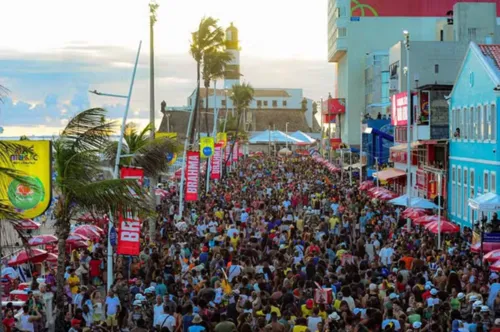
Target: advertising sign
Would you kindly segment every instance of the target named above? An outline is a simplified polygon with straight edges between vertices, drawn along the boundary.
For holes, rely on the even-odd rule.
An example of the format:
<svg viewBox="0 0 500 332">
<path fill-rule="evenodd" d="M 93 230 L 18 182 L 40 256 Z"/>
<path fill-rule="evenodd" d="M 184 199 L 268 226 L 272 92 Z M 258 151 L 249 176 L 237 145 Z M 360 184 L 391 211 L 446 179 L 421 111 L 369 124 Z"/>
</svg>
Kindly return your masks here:
<svg viewBox="0 0 500 332">
<path fill-rule="evenodd" d="M 340 138 L 331 138 L 330 141 L 330 146 L 332 150 L 335 150 L 339 149 L 341 144 L 342 144 L 342 139 Z"/>
<path fill-rule="evenodd" d="M 429 120 L 430 113 L 429 100 L 429 92 L 427 91 L 421 91 L 419 95 L 420 99 L 418 104 L 419 106 L 418 113 L 416 117 L 418 125 L 419 124 L 428 124 Z"/>
<path fill-rule="evenodd" d="M 7 185 L 6 191 L 0 195 L 0 199 L 6 201 L 21 214 L 23 219 L 31 219 L 43 214 L 49 207 L 51 200 L 51 182 L 52 178 L 51 159 L 51 141 L 5 141 L 3 143 L 17 145 L 18 147 L 9 157 L 11 163 L 3 163 L 1 167 L 13 169 L 23 173 L 23 179 L 12 179 L 3 175 L 1 181 Z"/>
<path fill-rule="evenodd" d="M 121 255 L 125 255 L 138 256 L 140 252 L 141 224 L 141 220 L 130 216 L 125 219 L 121 214 L 119 217 L 118 233 L 117 248 L 117 254 Z"/>
<path fill-rule="evenodd" d="M 227 133 L 225 132 L 218 132 L 216 138 L 217 143 L 221 143 L 223 144 L 222 147 L 225 148 L 227 144 Z"/>
<path fill-rule="evenodd" d="M 200 156 L 198 152 L 192 151 L 187 151 L 186 170 L 186 190 L 185 201 L 198 201 L 198 184 L 199 180 L 200 160 Z"/>
<path fill-rule="evenodd" d="M 144 183 L 144 173 L 143 169 L 134 167 L 121 167 L 120 172 L 120 178 L 123 179 L 135 179 L 137 180 L 139 185 L 142 186 Z"/>
<path fill-rule="evenodd" d="M 203 158 L 208 158 L 212 156 L 214 151 L 214 139 L 211 137 L 201 137 L 200 140 L 200 156 Z"/>
<path fill-rule="evenodd" d="M 407 125 L 407 110 L 408 100 L 406 91 L 392 96 L 392 102 L 391 123 L 396 126 L 400 126 Z"/>
<path fill-rule="evenodd" d="M 171 152 L 170 152 L 166 154 L 166 158 L 168 165 L 172 165 L 176 162 L 177 158 L 177 153 Z"/>
<path fill-rule="evenodd" d="M 396 1 L 378 0 L 351 0 L 351 16 L 354 17 L 434 17 L 446 17 L 447 12 L 453 9 L 454 4 L 460 2 L 466 2 L 459 0 L 421 0 L 417 1 L 413 0 L 400 0 Z M 490 3 L 497 3 L 497 16 L 500 16 L 500 10 L 498 0 L 476 0 L 469 2 Z"/>
<path fill-rule="evenodd" d="M 231 160 L 229 159 L 230 153 L 231 144 L 227 144 L 227 147 L 226 145 L 225 150 L 224 159 L 226 163 L 226 166 L 230 166 L 231 164 Z"/>
<path fill-rule="evenodd" d="M 213 179 L 220 179 L 221 173 L 222 158 L 222 154 L 223 144 L 218 142 L 215 146 L 214 150 L 214 154 L 211 160 L 211 171 L 210 178 Z"/>
</svg>

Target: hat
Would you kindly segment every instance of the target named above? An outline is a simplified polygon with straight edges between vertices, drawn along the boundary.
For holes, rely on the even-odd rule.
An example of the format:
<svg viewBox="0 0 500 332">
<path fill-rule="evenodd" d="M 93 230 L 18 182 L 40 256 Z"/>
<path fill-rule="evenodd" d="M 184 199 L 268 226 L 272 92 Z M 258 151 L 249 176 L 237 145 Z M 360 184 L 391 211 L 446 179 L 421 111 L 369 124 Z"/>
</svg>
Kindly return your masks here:
<svg viewBox="0 0 500 332">
<path fill-rule="evenodd" d="M 487 313 L 486 312 L 490 313 L 489 312 L 489 307 L 484 305 L 482 306 L 481 307 L 481 312 Z"/>
<path fill-rule="evenodd" d="M 369 290 L 372 291 L 376 291 L 377 289 L 377 285 L 372 283 L 372 284 L 369 285 Z"/>
<path fill-rule="evenodd" d="M 338 321 L 342 318 L 338 315 L 338 313 L 334 311 L 333 313 L 328 316 L 328 318 L 332 319 L 336 321 Z"/>
<path fill-rule="evenodd" d="M 314 303 L 312 299 L 308 299 L 305 304 L 307 309 L 309 309 L 309 310 L 313 308 Z"/>
<path fill-rule="evenodd" d="M 140 300 L 137 300 L 133 301 L 133 306 L 142 306 L 142 302 Z"/>
<path fill-rule="evenodd" d="M 71 321 L 71 326 L 81 325 L 79 324 L 81 324 L 81 320 L 75 319 L 77 318 L 73 318 Z"/>
<path fill-rule="evenodd" d="M 498 319 L 495 319 L 494 324 L 495 325 L 496 325 L 500 326 L 500 318 L 496 318 Z"/>
<path fill-rule="evenodd" d="M 398 299 L 398 295 L 396 293 L 392 293 L 389 295 L 389 299 L 391 300 Z"/>
<path fill-rule="evenodd" d="M 457 298 L 459 300 L 463 300 L 465 298 L 465 294 L 461 292 L 462 293 L 458 293 Z"/>
<path fill-rule="evenodd" d="M 469 302 L 473 302 L 477 301 L 478 297 L 475 295 L 471 295 L 469 298 Z"/>
<path fill-rule="evenodd" d="M 482 301 L 478 300 L 474 302 L 472 306 L 474 309 L 477 308 L 481 307 L 483 303 Z"/>
<path fill-rule="evenodd" d="M 434 287 L 433 290 L 432 288 L 430 292 L 431 294 L 432 295 L 437 295 L 438 293 L 438 292 Z"/>
<path fill-rule="evenodd" d="M 416 329 L 421 328 L 422 324 L 420 321 L 417 321 L 413 323 L 412 327 Z"/>
<path fill-rule="evenodd" d="M 499 278 L 500 277 L 497 273 L 493 272 L 490 276 L 490 280 L 495 280 Z"/>
<path fill-rule="evenodd" d="M 201 323 L 203 321 L 200 315 L 196 314 L 195 314 L 193 319 L 192 322 L 192 323 L 197 324 Z"/>
</svg>

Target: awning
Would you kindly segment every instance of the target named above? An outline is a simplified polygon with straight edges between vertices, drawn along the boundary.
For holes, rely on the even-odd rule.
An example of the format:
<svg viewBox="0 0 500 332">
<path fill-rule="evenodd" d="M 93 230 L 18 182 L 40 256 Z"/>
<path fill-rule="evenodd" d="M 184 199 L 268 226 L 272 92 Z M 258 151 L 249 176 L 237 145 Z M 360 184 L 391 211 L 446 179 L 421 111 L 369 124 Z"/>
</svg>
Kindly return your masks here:
<svg viewBox="0 0 500 332">
<path fill-rule="evenodd" d="M 402 144 L 395 145 L 391 147 L 390 146 L 390 151 L 406 151 L 407 147 L 407 143 L 400 143 Z M 412 142 L 411 144 L 411 148 L 413 149 L 419 147 L 417 146 L 423 145 L 419 142 Z"/>
<path fill-rule="evenodd" d="M 388 180 L 406 175 L 406 172 L 403 171 L 395 168 L 390 168 L 375 173 L 374 172 L 373 177 L 377 177 L 380 179 L 378 180 L 386 181 Z"/>
</svg>

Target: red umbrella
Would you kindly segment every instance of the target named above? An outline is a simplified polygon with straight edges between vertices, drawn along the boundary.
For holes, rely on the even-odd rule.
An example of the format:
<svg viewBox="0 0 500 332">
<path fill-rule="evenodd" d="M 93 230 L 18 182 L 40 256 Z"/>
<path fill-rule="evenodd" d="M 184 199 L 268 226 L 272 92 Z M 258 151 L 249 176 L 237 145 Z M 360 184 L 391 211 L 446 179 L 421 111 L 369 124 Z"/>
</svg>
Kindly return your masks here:
<svg viewBox="0 0 500 332">
<path fill-rule="evenodd" d="M 81 234 L 75 233 L 70 233 L 70 234 L 67 240 L 66 239 L 67 244 L 69 242 L 75 242 L 83 241 L 87 241 L 91 240 L 87 237 Z"/>
<path fill-rule="evenodd" d="M 359 190 L 367 190 L 374 187 L 374 185 L 373 181 L 368 181 L 370 180 L 362 182 L 359 186 Z"/>
<path fill-rule="evenodd" d="M 34 236 L 28 240 L 28 244 L 31 246 L 45 245 L 47 244 L 54 243 L 58 241 L 58 239 L 56 236 L 52 235 L 37 235 L 39 236 Z"/>
<path fill-rule="evenodd" d="M 20 222 L 16 222 L 14 223 L 14 227 L 21 230 L 36 230 L 40 228 L 40 224 L 30 219 L 25 219 Z"/>
<path fill-rule="evenodd" d="M 53 253 L 49 253 L 47 257 L 46 261 L 52 263 L 56 263 L 58 258 L 58 255 Z"/>
<path fill-rule="evenodd" d="M 93 221 L 93 218 L 90 213 L 87 213 L 77 218 L 78 221 L 88 222 Z"/>
<path fill-rule="evenodd" d="M 441 233 L 455 233 L 460 232 L 460 227 L 448 221 L 442 219 L 441 224 Z M 431 232 L 435 234 L 439 233 L 438 232 L 438 223 L 437 221 L 433 221 L 424 226 L 424 227 Z"/>
<path fill-rule="evenodd" d="M 424 225 L 428 224 L 432 222 L 436 222 L 436 224 L 439 220 L 439 217 L 436 215 L 424 215 L 426 216 L 422 216 L 413 220 L 414 224 L 420 225 Z M 451 222 L 442 216 L 441 217 L 441 223 L 445 222 L 449 223 Z"/>
<path fill-rule="evenodd" d="M 69 251 L 76 249 L 85 248 L 89 247 L 88 246 L 88 244 L 86 242 L 82 241 L 75 241 L 77 242 L 72 242 L 68 243 L 67 241 L 66 246 L 66 250 Z"/>
<path fill-rule="evenodd" d="M 490 267 L 490 270 L 496 272 L 500 272 L 500 261 L 498 261 L 494 262 Z"/>
<path fill-rule="evenodd" d="M 9 266 L 14 266 L 22 264 L 29 262 L 36 263 L 44 262 L 48 255 L 47 251 L 35 248 L 28 250 L 25 249 L 20 251 L 13 255 L 11 259 L 7 262 Z"/>
<path fill-rule="evenodd" d="M 481 242 L 478 242 L 472 245 L 471 244 L 470 251 L 473 253 L 480 253 L 481 251 Z M 483 244 L 483 253 L 485 254 L 491 251 L 490 246 L 486 245 Z"/>
<path fill-rule="evenodd" d="M 491 262 L 495 262 L 500 260 L 500 249 L 498 249 L 489 252 L 483 256 L 483 260 L 486 261 Z"/>
<path fill-rule="evenodd" d="M 424 209 L 414 208 L 407 208 L 403 211 L 402 216 L 404 218 L 409 218 L 413 220 L 420 217 L 427 215 L 427 213 Z"/>
<path fill-rule="evenodd" d="M 91 239 L 99 239 L 104 232 L 101 228 L 93 225 L 82 225 L 77 227 L 76 227 L 73 232 L 75 234 L 80 234 L 85 236 Z"/>
</svg>

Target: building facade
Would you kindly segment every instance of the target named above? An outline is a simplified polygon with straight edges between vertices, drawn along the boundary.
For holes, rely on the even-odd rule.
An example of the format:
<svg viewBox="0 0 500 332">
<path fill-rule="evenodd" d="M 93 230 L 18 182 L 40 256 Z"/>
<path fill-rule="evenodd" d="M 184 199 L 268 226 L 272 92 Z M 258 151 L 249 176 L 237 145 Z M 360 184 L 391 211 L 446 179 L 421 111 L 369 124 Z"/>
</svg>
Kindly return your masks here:
<svg viewBox="0 0 500 332">
<path fill-rule="evenodd" d="M 334 63 L 336 68 L 335 85 L 337 89 L 334 93 L 333 98 L 346 98 L 346 113 L 339 116 L 337 123 L 341 129 L 337 134 L 346 142 L 350 144 L 359 144 L 360 138 L 360 121 L 362 113 L 366 110 L 364 63 L 366 54 L 377 51 L 384 51 L 403 39 L 402 30 L 409 30 L 412 41 L 455 41 L 465 37 L 475 40 L 482 40 L 483 36 L 495 33 L 498 29 L 495 18 L 497 11 L 495 4 L 487 0 L 483 1 L 489 3 L 460 3 L 456 0 L 422 0 L 417 3 L 413 0 L 401 0 L 397 2 L 380 0 L 328 0 L 328 61 Z M 455 31 L 450 27 L 455 21 L 461 25 L 461 29 Z M 469 5 L 479 5 L 481 9 L 470 10 Z M 483 20 L 486 11 L 493 15 L 493 20 L 489 17 Z M 453 11 L 453 16 L 447 16 L 449 11 Z M 500 0 L 494 0 L 497 4 Z"/>
<path fill-rule="evenodd" d="M 500 146 L 498 138 L 500 128 L 498 122 L 499 111 L 497 107 L 500 95 L 500 45 L 491 45 L 471 43 L 465 56 L 449 98 L 449 120 L 450 150 L 448 174 L 450 179 L 448 187 L 450 204 L 448 206 L 449 217 L 455 222 L 465 227 L 470 227 L 479 215 L 468 207 L 468 199 L 489 192 L 496 192 L 499 185 L 500 165 Z"/>
</svg>

